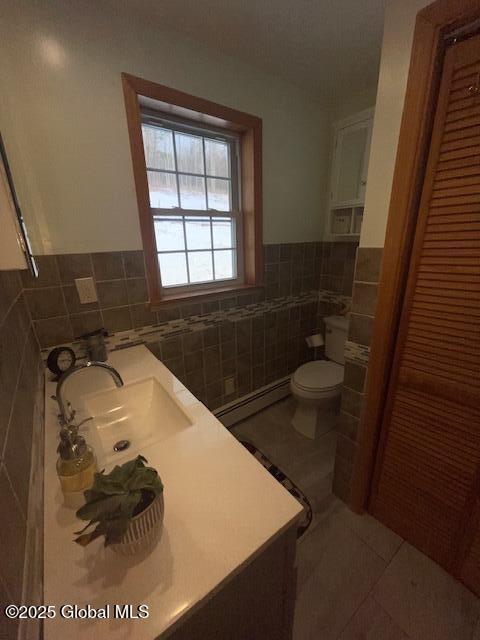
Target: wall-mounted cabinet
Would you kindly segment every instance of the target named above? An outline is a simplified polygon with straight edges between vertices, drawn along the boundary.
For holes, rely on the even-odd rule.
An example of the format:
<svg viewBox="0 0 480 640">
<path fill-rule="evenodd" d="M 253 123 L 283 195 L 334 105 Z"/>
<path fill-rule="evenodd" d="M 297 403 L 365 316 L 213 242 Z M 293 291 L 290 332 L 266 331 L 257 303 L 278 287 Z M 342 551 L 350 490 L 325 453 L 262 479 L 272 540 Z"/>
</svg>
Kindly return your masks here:
<svg viewBox="0 0 480 640">
<path fill-rule="evenodd" d="M 334 125 L 334 138 L 331 168 L 330 188 L 326 235 L 331 237 L 346 236 L 357 238 L 360 234 L 367 181 L 368 165 L 373 118 L 373 109 L 368 109 Z"/>
</svg>

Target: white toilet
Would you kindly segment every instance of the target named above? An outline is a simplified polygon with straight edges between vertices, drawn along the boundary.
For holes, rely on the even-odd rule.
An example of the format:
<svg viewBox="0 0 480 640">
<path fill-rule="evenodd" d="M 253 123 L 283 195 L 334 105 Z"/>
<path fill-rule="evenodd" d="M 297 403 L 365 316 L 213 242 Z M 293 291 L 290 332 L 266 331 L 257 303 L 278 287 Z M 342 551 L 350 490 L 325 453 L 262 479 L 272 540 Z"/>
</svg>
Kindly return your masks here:
<svg viewBox="0 0 480 640">
<path fill-rule="evenodd" d="M 325 355 L 326 359 L 309 362 L 300 366 L 293 375 L 290 382 L 291 391 L 297 402 L 297 407 L 291 423 L 296 431 L 309 438 L 313 439 L 332 428 L 332 418 L 338 411 L 344 372 L 344 350 L 348 328 L 348 319 L 344 316 L 329 316 L 324 318 L 325 326 Z"/>
</svg>

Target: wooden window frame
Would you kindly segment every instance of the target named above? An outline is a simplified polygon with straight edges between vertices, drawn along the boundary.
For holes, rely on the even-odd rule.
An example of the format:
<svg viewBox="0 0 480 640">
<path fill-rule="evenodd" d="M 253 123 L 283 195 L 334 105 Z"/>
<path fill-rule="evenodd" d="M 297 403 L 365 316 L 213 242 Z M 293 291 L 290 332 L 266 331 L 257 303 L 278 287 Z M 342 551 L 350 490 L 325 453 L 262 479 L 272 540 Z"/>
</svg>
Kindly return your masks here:
<svg viewBox="0 0 480 640">
<path fill-rule="evenodd" d="M 356 513 L 362 513 L 367 507 L 370 495 L 384 412 L 409 267 L 432 130 L 444 51 L 445 36 L 480 19 L 478 0 L 438 0 L 417 13 L 406 93 L 395 166 L 378 294 L 378 298 L 367 377 L 359 445 L 352 476 L 349 505 Z"/>
<path fill-rule="evenodd" d="M 227 287 L 235 288 L 244 284 L 243 255 L 243 235 L 242 212 L 240 200 L 239 134 L 220 130 L 170 119 L 157 112 L 152 118 L 152 112 L 141 109 L 142 126 L 147 126 L 167 128 L 171 131 L 201 136 L 203 140 L 210 139 L 216 140 L 220 139 L 228 145 L 229 153 L 229 174 L 228 179 L 230 190 L 230 207 L 228 211 L 209 208 L 209 196 L 207 186 L 209 177 L 206 166 L 206 147 L 202 143 L 202 151 L 205 164 L 203 174 L 195 174 L 205 179 L 205 200 L 207 208 L 202 210 L 182 209 L 179 179 L 179 175 L 193 175 L 178 170 L 178 155 L 175 143 L 173 143 L 174 169 L 168 170 L 175 178 L 178 202 L 178 206 L 173 208 L 149 207 L 154 220 L 158 217 L 168 217 L 182 222 L 185 246 L 183 250 L 174 251 L 185 255 L 186 276 L 189 282 L 175 285 L 165 285 L 160 266 L 160 275 L 165 293 L 171 296 L 192 292 L 202 293 L 207 288 L 212 290 Z M 231 278 L 217 279 L 215 273 L 215 252 L 223 250 L 213 246 L 213 220 L 230 218 L 234 227 L 231 246 L 225 249 L 234 251 L 235 263 L 234 274 Z M 187 237 L 186 218 L 210 218 L 211 249 L 192 249 L 187 246 Z M 189 258 L 193 253 L 209 251 L 212 258 L 212 279 L 204 282 L 190 282 L 190 269 Z M 161 251 L 157 245 L 158 260 L 162 253 L 172 253 L 171 249 Z M 147 180 L 150 171 L 165 171 L 149 167 L 147 162 Z"/>
<path fill-rule="evenodd" d="M 242 291 L 263 286 L 262 202 L 262 120 L 257 117 L 123 72 L 122 79 L 141 233 L 144 252 L 150 304 L 154 308 L 166 303 L 206 298 L 233 291 Z M 187 120 L 200 126 L 238 133 L 239 138 L 240 156 L 243 250 L 243 261 L 244 283 L 209 287 L 208 284 L 198 290 L 170 293 L 168 289 L 162 289 L 149 196 L 146 166 L 141 128 L 141 104 L 154 109 L 167 118 Z"/>
</svg>

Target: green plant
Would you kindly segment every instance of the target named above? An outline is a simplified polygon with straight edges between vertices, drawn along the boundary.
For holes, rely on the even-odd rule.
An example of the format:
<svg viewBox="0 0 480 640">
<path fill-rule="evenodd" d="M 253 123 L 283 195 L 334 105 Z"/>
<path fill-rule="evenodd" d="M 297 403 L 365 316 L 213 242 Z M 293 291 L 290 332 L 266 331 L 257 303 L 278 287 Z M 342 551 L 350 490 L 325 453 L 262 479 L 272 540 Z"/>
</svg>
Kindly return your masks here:
<svg viewBox="0 0 480 640">
<path fill-rule="evenodd" d="M 156 470 L 145 465 L 147 461 L 144 457 L 139 455 L 134 459 L 114 468 L 110 473 L 106 474 L 102 471 L 95 474 L 94 481 L 92 488 L 84 492 L 86 503 L 75 513 L 81 520 L 88 520 L 88 524 L 80 531 L 76 532 L 77 537 L 74 541 L 84 547 L 99 536 L 105 535 L 105 546 L 119 542 L 126 531 L 131 518 L 140 513 L 163 491 L 163 485 Z M 94 530 L 87 533 L 88 528 L 95 526 Z"/>
</svg>

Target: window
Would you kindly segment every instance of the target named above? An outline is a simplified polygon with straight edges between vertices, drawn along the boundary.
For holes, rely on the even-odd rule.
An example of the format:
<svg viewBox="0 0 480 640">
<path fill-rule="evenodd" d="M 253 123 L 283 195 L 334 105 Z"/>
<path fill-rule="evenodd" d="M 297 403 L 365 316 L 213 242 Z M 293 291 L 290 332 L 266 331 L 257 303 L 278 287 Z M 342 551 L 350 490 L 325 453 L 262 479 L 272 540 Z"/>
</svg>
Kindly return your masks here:
<svg viewBox="0 0 480 640">
<path fill-rule="evenodd" d="M 193 297 L 216 295 L 220 292 L 257 287 L 262 284 L 263 268 L 262 237 L 261 142 L 262 123 L 259 118 L 191 95 L 122 73 L 128 128 L 150 300 L 152 305 Z"/>
<path fill-rule="evenodd" d="M 230 282 L 242 282 L 242 250 L 241 235 L 236 232 L 241 229 L 238 181 L 238 136 L 227 136 L 203 129 L 161 119 L 156 116 L 142 113 L 142 131 L 151 213 L 153 218 L 156 246 L 162 286 L 168 288 Z"/>
</svg>

